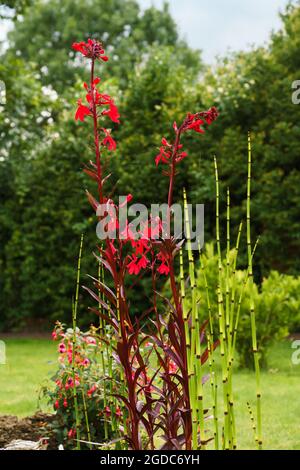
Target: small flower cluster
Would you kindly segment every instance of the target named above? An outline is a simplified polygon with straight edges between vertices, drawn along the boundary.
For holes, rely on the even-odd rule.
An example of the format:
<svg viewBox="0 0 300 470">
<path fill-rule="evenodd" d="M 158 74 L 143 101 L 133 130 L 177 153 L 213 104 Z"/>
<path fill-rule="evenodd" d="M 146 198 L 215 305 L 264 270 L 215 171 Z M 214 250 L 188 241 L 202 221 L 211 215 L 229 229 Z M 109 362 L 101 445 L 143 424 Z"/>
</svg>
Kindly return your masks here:
<svg viewBox="0 0 300 470">
<path fill-rule="evenodd" d="M 55 410 L 54 426 L 58 435 L 59 443 L 63 443 L 66 448 L 74 446 L 73 440 L 76 438 L 76 428 L 74 420 L 74 388 L 76 388 L 80 419 L 83 424 L 84 420 L 84 407 L 86 408 L 91 425 L 91 429 L 95 431 L 94 440 L 103 439 L 103 435 L 97 435 L 101 430 L 103 426 L 98 427 L 102 416 L 105 415 L 105 407 L 103 401 L 103 384 L 101 384 L 99 373 L 99 366 L 97 359 L 101 345 L 97 334 L 97 330 L 93 327 L 87 332 L 83 332 L 76 328 L 75 343 L 75 348 L 73 341 L 73 329 L 66 328 L 58 321 L 52 334 L 52 339 L 58 343 L 57 349 L 58 353 L 58 368 L 56 373 L 53 378 L 53 386 L 44 387 L 43 392 Z M 117 419 L 118 410 L 114 410 Z"/>
<path fill-rule="evenodd" d="M 72 47 L 75 51 L 79 52 L 84 56 L 93 60 L 100 59 L 105 62 L 109 59 L 108 58 L 105 54 L 102 43 L 96 40 L 92 39 L 87 39 L 89 40 L 85 43 L 86 42 L 73 43 Z"/>
<path fill-rule="evenodd" d="M 207 125 L 209 125 L 218 118 L 218 112 L 215 107 L 211 107 L 208 111 L 199 112 L 195 114 L 189 113 L 187 115 L 181 126 L 179 128 L 176 122 L 173 123 L 173 128 L 175 132 L 176 136 L 188 131 L 192 130 L 198 133 L 204 134 L 205 132 L 201 126 L 206 122 Z M 175 140 L 174 144 L 170 144 L 164 136 L 161 142 L 161 146 L 158 154 L 155 158 L 155 163 L 157 167 L 160 163 L 170 165 L 173 161 L 177 164 L 189 155 L 186 152 L 182 150 L 183 146 L 182 144 L 178 144 L 176 140 Z"/>
</svg>

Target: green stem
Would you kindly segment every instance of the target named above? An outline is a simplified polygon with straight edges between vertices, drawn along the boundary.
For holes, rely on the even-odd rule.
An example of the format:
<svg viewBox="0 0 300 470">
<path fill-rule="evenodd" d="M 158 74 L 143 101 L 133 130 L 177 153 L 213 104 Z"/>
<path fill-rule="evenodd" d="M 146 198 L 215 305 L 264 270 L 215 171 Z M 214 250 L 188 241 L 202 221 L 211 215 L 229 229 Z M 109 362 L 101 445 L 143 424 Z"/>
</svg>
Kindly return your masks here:
<svg viewBox="0 0 300 470">
<path fill-rule="evenodd" d="M 79 252 L 77 267 L 76 290 L 75 295 L 75 300 L 73 304 L 72 313 L 72 324 L 73 328 L 72 347 L 72 365 L 73 387 L 73 393 L 75 413 L 76 429 L 77 442 L 76 447 L 77 450 L 80 450 L 80 423 L 78 403 L 77 390 L 76 384 L 75 363 L 76 338 L 77 320 L 78 303 L 79 295 L 80 276 L 81 264 L 82 253 L 83 243 L 83 233 L 81 236 Z"/>
<path fill-rule="evenodd" d="M 255 310 L 253 291 L 254 286 L 253 279 L 252 259 L 251 240 L 251 207 L 250 203 L 251 193 L 251 171 L 252 161 L 251 140 L 250 131 L 248 134 L 248 166 L 247 189 L 247 243 L 248 263 L 249 275 L 250 297 L 250 318 L 251 322 L 252 344 L 254 356 L 254 363 L 256 379 L 256 408 L 257 430 L 257 437 L 258 449 L 262 449 L 262 433 L 261 410 L 261 401 L 260 378 L 260 369 L 258 352 L 256 331 Z"/>
</svg>

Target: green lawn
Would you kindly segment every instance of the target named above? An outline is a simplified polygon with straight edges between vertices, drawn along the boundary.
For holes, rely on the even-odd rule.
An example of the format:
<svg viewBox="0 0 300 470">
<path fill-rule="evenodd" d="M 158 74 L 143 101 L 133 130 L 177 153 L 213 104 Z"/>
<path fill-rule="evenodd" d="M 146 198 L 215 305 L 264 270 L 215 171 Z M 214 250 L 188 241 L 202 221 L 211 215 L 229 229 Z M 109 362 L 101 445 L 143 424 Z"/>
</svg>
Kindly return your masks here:
<svg viewBox="0 0 300 470">
<path fill-rule="evenodd" d="M 50 340 L 44 339 L 5 339 L 6 349 L 6 365 L 0 365 L 0 414 L 13 414 L 21 417 L 33 414 L 38 409 L 38 396 L 40 387 L 51 375 L 55 369 L 57 362 L 57 344 Z M 45 409 L 45 404 L 42 408 Z"/>
<path fill-rule="evenodd" d="M 262 373 L 263 426 L 264 448 L 271 449 L 300 449 L 300 429 L 299 425 L 300 407 L 300 366 L 291 365 L 291 351 L 290 342 L 286 341 L 278 345 L 274 346 L 270 352 L 268 371 Z M 14 414 L 20 416 L 30 415 L 36 411 L 38 402 L 38 392 L 41 385 L 51 376 L 56 364 L 56 350 L 57 344 L 47 340 L 37 339 L 10 339 L 5 341 L 7 350 L 7 365 L 0 365 L 0 414 Z M 247 400 L 255 407 L 255 382 L 253 373 L 245 371 L 236 371 L 234 383 L 239 448 L 254 448 L 252 431 L 246 405 Z"/>
</svg>

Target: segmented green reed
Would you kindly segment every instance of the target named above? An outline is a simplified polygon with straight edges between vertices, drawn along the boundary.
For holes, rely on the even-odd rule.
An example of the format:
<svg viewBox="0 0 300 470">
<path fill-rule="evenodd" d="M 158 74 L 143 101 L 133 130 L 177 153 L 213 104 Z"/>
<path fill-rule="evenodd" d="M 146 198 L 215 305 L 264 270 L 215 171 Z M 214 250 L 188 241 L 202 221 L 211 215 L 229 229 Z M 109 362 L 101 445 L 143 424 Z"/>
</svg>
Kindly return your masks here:
<svg viewBox="0 0 300 470">
<path fill-rule="evenodd" d="M 73 329 L 72 346 L 72 365 L 73 387 L 73 391 L 75 414 L 75 421 L 77 442 L 76 447 L 77 450 L 80 450 L 80 423 L 78 403 L 78 399 L 76 383 L 75 362 L 76 338 L 77 318 L 78 304 L 79 294 L 80 278 L 81 264 L 83 244 L 83 233 L 81 236 L 79 252 L 77 265 L 76 288 L 75 295 L 75 299 L 72 306 L 72 325 Z"/>
<path fill-rule="evenodd" d="M 216 238 L 218 265 L 217 306 L 217 312 L 212 312 L 209 288 L 206 273 L 206 266 L 199 246 L 200 266 L 205 288 L 208 313 L 208 326 L 206 333 L 208 348 L 208 362 L 212 403 L 214 435 L 214 446 L 216 450 L 220 448 L 219 428 L 222 427 L 222 449 L 233 450 L 237 448 L 237 433 L 234 406 L 233 379 L 233 370 L 241 307 L 247 284 L 250 291 L 250 318 L 256 382 L 256 424 L 250 405 L 247 404 L 258 448 L 262 449 L 260 373 L 256 331 L 254 297 L 252 292 L 253 282 L 253 258 L 257 245 L 257 241 L 252 251 L 251 240 L 251 222 L 250 211 L 251 189 L 251 140 L 249 134 L 248 144 L 247 211 L 246 218 L 248 266 L 246 275 L 241 282 L 237 277 L 237 262 L 243 225 L 239 225 L 237 236 L 233 251 L 231 247 L 230 202 L 230 192 L 227 188 L 226 207 L 226 248 L 222 257 L 220 229 L 220 191 L 218 169 L 216 158 L 214 160 L 216 192 Z M 183 251 L 180 249 L 180 282 L 187 350 L 190 399 L 193 427 L 192 435 L 194 449 L 200 448 L 205 450 L 206 444 L 204 436 L 205 428 L 203 376 L 201 361 L 200 325 L 204 318 L 200 321 L 199 299 L 197 299 L 197 286 L 194 256 L 191 247 L 189 215 L 186 194 L 184 190 L 184 207 L 188 260 L 189 283 L 187 288 L 185 281 Z M 222 391 L 222 412 L 223 418 L 221 420 L 218 394 L 218 387 L 214 354 L 214 340 L 217 336 L 220 344 Z M 217 316 L 218 333 L 214 330 Z M 237 286 L 242 282 L 239 290 Z"/>
</svg>

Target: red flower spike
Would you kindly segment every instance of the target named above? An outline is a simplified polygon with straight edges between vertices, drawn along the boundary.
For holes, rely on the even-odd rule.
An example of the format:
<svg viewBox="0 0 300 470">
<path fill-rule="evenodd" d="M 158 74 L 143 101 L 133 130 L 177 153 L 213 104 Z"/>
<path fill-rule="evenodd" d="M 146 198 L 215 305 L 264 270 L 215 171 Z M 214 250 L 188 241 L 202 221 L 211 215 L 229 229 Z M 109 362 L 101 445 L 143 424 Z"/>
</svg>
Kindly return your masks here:
<svg viewBox="0 0 300 470">
<path fill-rule="evenodd" d="M 88 39 L 87 43 L 83 42 L 75 43 L 73 43 L 72 47 L 75 51 L 79 52 L 84 56 L 93 60 L 100 59 L 106 62 L 108 59 L 103 48 L 102 43 L 96 40 L 92 39 Z"/>
</svg>

